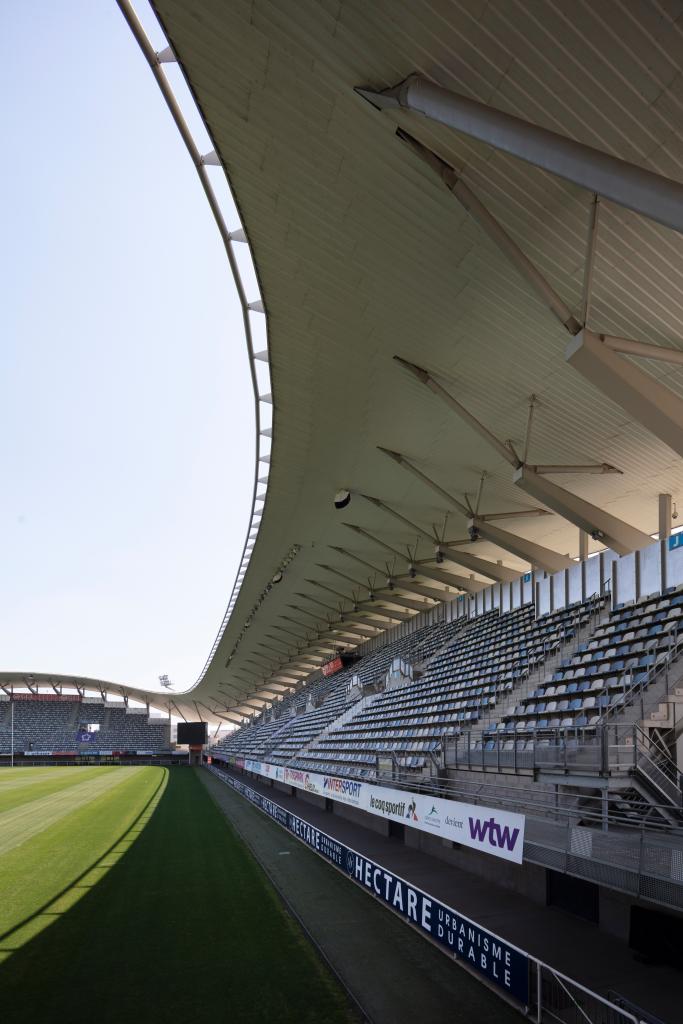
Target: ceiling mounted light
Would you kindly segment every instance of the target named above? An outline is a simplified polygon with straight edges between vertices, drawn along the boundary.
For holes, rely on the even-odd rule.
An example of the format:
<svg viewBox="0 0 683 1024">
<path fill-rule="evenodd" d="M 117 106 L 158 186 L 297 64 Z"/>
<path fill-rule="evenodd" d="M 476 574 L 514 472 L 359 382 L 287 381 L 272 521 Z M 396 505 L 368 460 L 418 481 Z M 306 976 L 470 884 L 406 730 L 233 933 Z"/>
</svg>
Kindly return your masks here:
<svg viewBox="0 0 683 1024">
<path fill-rule="evenodd" d="M 334 504 L 336 509 L 339 510 L 346 508 L 349 504 L 351 499 L 350 491 L 343 489 L 336 491 L 334 498 Z"/>
</svg>

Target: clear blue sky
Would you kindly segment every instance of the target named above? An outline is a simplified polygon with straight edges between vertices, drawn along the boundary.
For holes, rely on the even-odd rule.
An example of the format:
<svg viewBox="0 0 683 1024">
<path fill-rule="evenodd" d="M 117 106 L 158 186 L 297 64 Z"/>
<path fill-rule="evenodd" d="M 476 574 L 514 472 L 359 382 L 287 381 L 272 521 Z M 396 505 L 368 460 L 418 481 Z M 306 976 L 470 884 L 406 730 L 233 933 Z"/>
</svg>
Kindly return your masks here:
<svg viewBox="0 0 683 1024">
<path fill-rule="evenodd" d="M 248 521 L 253 473 L 253 402 L 239 308 L 220 240 L 193 168 L 151 74 L 113 0 L 30 0 L 21 4 L 0 3 L 0 88 L 3 99 L 2 228 L 0 251 L 0 468 L 0 669 L 82 674 L 149 686 L 165 671 L 175 684 L 190 685 L 202 668 L 229 596 Z"/>
</svg>

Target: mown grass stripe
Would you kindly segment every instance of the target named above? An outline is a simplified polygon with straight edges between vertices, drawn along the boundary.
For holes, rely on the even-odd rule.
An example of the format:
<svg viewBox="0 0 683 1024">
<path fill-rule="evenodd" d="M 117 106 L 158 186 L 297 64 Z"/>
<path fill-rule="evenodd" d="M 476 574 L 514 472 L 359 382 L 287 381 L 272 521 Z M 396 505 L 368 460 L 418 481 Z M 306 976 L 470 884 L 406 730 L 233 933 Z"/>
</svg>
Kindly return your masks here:
<svg viewBox="0 0 683 1024">
<path fill-rule="evenodd" d="M 54 792 L 58 792 L 113 770 L 109 767 L 69 767 L 53 769 L 47 772 L 43 772 L 41 777 L 34 780 L 30 778 L 31 768 L 7 770 L 14 778 L 0 785 L 0 815 L 10 809 Z"/>
<path fill-rule="evenodd" d="M 69 813 L 101 795 L 105 791 L 122 783 L 127 775 L 120 775 L 115 771 L 105 770 L 104 774 L 100 773 L 60 790 L 20 805 L 0 814 L 0 857 L 15 847 L 24 843 Z M 137 774 L 142 769 L 135 767 L 117 769 L 120 773 Z"/>
</svg>

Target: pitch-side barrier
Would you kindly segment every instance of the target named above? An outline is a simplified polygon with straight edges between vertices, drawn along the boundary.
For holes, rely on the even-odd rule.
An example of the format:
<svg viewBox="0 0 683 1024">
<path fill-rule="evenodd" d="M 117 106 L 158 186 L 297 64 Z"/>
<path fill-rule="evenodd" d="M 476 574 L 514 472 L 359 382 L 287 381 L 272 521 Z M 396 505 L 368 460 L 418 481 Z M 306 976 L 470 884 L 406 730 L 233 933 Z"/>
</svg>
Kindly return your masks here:
<svg viewBox="0 0 683 1024">
<path fill-rule="evenodd" d="M 560 1022 L 566 1024 L 647 1024 L 647 1018 L 621 1008 L 530 954 L 506 941 L 400 877 L 297 816 L 228 773 L 210 764 L 209 771 L 244 797 L 265 814 L 392 911 L 535 1022 Z"/>
</svg>

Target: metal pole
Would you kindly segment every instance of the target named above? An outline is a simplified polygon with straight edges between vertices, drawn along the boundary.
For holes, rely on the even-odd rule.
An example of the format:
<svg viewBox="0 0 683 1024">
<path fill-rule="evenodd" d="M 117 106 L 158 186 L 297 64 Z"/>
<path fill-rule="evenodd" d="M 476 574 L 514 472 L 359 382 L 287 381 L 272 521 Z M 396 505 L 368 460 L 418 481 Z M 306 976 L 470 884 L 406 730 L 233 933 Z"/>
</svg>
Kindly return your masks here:
<svg viewBox="0 0 683 1024">
<path fill-rule="evenodd" d="M 585 326 L 589 319 L 592 294 L 593 274 L 596 250 L 600 208 L 600 197 L 595 193 L 592 205 L 584 273 L 583 292 L 582 320 Z"/>
<path fill-rule="evenodd" d="M 398 138 L 405 142 L 436 172 L 448 189 L 506 257 L 568 331 L 573 335 L 580 329 L 580 325 L 567 306 L 517 244 L 464 181 L 453 167 L 406 132 L 399 128 L 397 132 Z"/>
<path fill-rule="evenodd" d="M 602 831 L 607 832 L 608 830 L 608 789 L 606 785 L 602 791 Z"/>
<path fill-rule="evenodd" d="M 14 767 L 14 702 L 12 699 L 11 704 L 11 767 Z"/>
<path fill-rule="evenodd" d="M 600 339 L 605 347 L 615 352 L 625 354 L 642 357 L 673 364 L 683 365 L 683 350 L 653 345 L 629 339 L 614 336 L 599 334 Z"/>
<path fill-rule="evenodd" d="M 508 153 L 678 231 L 683 231 L 683 187 L 680 183 L 557 133 L 443 88 L 414 73 L 393 89 L 378 93 L 364 88 L 356 91 L 376 107 L 402 107 L 420 112 L 426 116 Z"/>
</svg>

